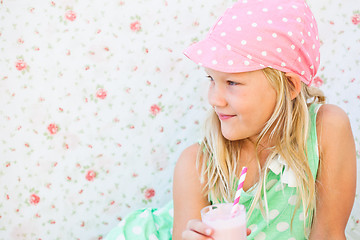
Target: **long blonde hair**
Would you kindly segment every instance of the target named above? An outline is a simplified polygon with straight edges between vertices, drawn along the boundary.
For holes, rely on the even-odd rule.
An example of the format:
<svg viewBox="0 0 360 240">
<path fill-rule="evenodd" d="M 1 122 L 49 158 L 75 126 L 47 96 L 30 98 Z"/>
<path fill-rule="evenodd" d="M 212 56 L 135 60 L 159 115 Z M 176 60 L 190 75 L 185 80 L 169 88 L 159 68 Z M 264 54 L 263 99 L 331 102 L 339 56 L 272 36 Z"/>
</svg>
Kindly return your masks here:
<svg viewBox="0 0 360 240">
<path fill-rule="evenodd" d="M 302 84 L 301 90 L 297 97 L 291 100 L 291 93 L 294 87 L 291 81 L 289 81 L 283 72 L 270 68 L 266 68 L 262 70 L 277 94 L 277 103 L 272 115 L 261 132 L 255 144 L 259 175 L 258 187 L 247 215 L 248 219 L 258 203 L 263 216 L 268 215 L 268 208 L 267 204 L 265 183 L 267 171 L 271 159 L 278 155 L 282 157 L 290 168 L 295 172 L 297 184 L 298 199 L 295 208 L 291 221 L 291 226 L 296 212 L 301 203 L 304 210 L 304 217 L 310 225 L 315 209 L 315 180 L 311 172 L 307 158 L 307 140 L 309 128 L 309 120 L 308 107 L 315 102 L 323 103 L 325 100 L 323 93 L 318 89 Z M 214 110 L 211 110 L 210 114 L 204 125 L 204 138 L 201 144 L 197 159 L 197 167 L 201 167 L 201 181 L 205 182 L 204 194 L 211 197 L 214 202 L 220 202 L 224 201 L 229 202 L 233 201 L 236 187 L 237 162 L 240 158 L 241 144 L 241 140 L 237 141 L 230 141 L 224 138 L 221 132 L 220 122 Z M 263 167 L 261 167 L 258 155 L 259 145 L 264 136 L 269 133 L 271 141 L 275 143 Z M 305 229 L 309 227 L 304 225 Z"/>
</svg>

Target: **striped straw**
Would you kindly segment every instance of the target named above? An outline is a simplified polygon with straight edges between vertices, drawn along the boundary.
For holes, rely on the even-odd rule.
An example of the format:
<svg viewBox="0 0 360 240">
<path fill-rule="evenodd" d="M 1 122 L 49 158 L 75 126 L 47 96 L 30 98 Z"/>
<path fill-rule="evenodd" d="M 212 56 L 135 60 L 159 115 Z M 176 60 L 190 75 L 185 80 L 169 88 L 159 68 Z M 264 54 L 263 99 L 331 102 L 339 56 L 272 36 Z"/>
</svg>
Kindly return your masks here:
<svg viewBox="0 0 360 240">
<path fill-rule="evenodd" d="M 235 215 L 240 211 L 242 206 L 239 205 L 240 195 L 241 195 L 241 191 L 243 188 L 244 182 L 246 177 L 247 169 L 246 167 L 243 167 L 241 172 L 238 186 L 233 206 L 231 210 L 231 217 L 237 216 Z"/>
<path fill-rule="evenodd" d="M 239 204 L 240 194 L 241 196 L 241 191 L 243 188 L 244 183 L 246 176 L 247 171 L 247 167 L 243 167 L 241 172 L 238 186 L 233 206 L 237 205 Z"/>
</svg>

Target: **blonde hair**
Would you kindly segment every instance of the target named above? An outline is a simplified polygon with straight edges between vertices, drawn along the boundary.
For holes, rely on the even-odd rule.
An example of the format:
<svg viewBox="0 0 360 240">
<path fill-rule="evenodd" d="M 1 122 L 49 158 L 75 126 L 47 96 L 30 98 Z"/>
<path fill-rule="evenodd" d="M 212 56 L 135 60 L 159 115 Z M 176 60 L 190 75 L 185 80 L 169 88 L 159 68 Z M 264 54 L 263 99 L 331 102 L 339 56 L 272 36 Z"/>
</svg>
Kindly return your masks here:
<svg viewBox="0 0 360 240">
<path fill-rule="evenodd" d="M 301 90 L 297 97 L 291 100 L 291 93 L 294 88 L 292 82 L 287 79 L 284 72 L 270 68 L 264 68 L 263 72 L 276 92 L 277 96 L 277 102 L 273 113 L 262 130 L 255 144 L 257 161 L 259 174 L 258 187 L 247 215 L 250 216 L 258 203 L 263 216 L 268 216 L 268 211 L 265 182 L 266 178 L 267 170 L 271 161 L 268 161 L 277 155 L 281 156 L 289 167 L 295 172 L 297 184 L 297 191 L 299 195 L 291 221 L 291 227 L 296 212 L 301 203 L 304 210 L 304 223 L 305 230 L 311 226 L 305 226 L 305 222 L 311 223 L 315 209 L 315 180 L 311 172 L 307 158 L 307 140 L 309 128 L 309 118 L 308 107 L 315 102 L 323 103 L 325 100 L 323 93 L 318 89 L 302 84 Z M 220 122 L 214 110 L 211 110 L 210 114 L 204 125 L 204 138 L 201 144 L 197 159 L 197 167 L 201 167 L 201 181 L 206 183 L 204 189 L 204 194 L 209 196 L 215 202 L 221 202 L 223 201 L 232 202 L 234 198 L 236 186 L 237 161 L 233 161 L 240 159 L 241 144 L 241 140 L 235 141 L 226 140 L 221 133 Z M 259 144 L 268 132 L 272 142 L 275 142 L 264 166 L 261 168 L 258 154 Z M 265 211 L 264 206 L 263 197 L 265 204 Z"/>
</svg>

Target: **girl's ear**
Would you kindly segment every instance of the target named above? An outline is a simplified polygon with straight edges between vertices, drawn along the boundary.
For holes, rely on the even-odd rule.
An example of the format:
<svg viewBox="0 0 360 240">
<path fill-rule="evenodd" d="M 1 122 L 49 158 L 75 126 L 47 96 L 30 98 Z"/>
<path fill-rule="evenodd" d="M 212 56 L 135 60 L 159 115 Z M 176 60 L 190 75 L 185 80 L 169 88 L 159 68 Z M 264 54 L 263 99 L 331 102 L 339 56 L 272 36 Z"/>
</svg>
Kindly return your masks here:
<svg viewBox="0 0 360 240">
<path fill-rule="evenodd" d="M 286 73 L 285 74 L 288 79 L 292 84 L 294 88 L 292 89 L 291 90 L 291 100 L 292 100 L 296 97 L 297 97 L 301 90 L 301 81 L 300 77 L 296 73 L 290 72 Z"/>
</svg>

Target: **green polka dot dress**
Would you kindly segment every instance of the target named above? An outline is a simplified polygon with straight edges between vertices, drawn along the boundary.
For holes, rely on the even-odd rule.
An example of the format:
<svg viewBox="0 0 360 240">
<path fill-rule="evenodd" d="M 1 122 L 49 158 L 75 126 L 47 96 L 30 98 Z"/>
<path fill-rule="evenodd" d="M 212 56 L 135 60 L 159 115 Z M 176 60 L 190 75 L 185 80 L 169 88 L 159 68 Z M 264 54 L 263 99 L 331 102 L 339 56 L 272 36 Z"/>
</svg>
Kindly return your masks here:
<svg viewBox="0 0 360 240">
<path fill-rule="evenodd" d="M 291 226 L 291 219 L 293 215 L 295 206 L 297 200 L 295 179 L 292 171 L 281 158 L 276 158 L 270 163 L 266 186 L 268 205 L 268 221 L 264 220 L 259 208 L 255 208 L 250 218 L 247 223 L 247 227 L 251 229 L 251 234 L 246 238 L 249 240 L 299 240 L 307 239 L 304 229 L 303 207 L 299 207 L 294 216 L 292 227 Z M 173 201 L 159 209 L 148 208 L 135 211 L 122 220 L 118 226 L 111 230 L 105 239 L 108 240 L 135 240 L 139 239 L 160 240 L 167 240 L 172 239 L 173 209 Z M 308 140 L 308 159 L 311 171 L 316 178 L 319 161 L 317 144 L 316 125 L 316 115 L 318 110 L 321 105 L 317 104 L 312 104 L 309 109 L 310 119 L 310 132 Z M 240 204 L 244 205 L 248 212 L 255 192 L 255 187 L 241 193 Z"/>
</svg>

